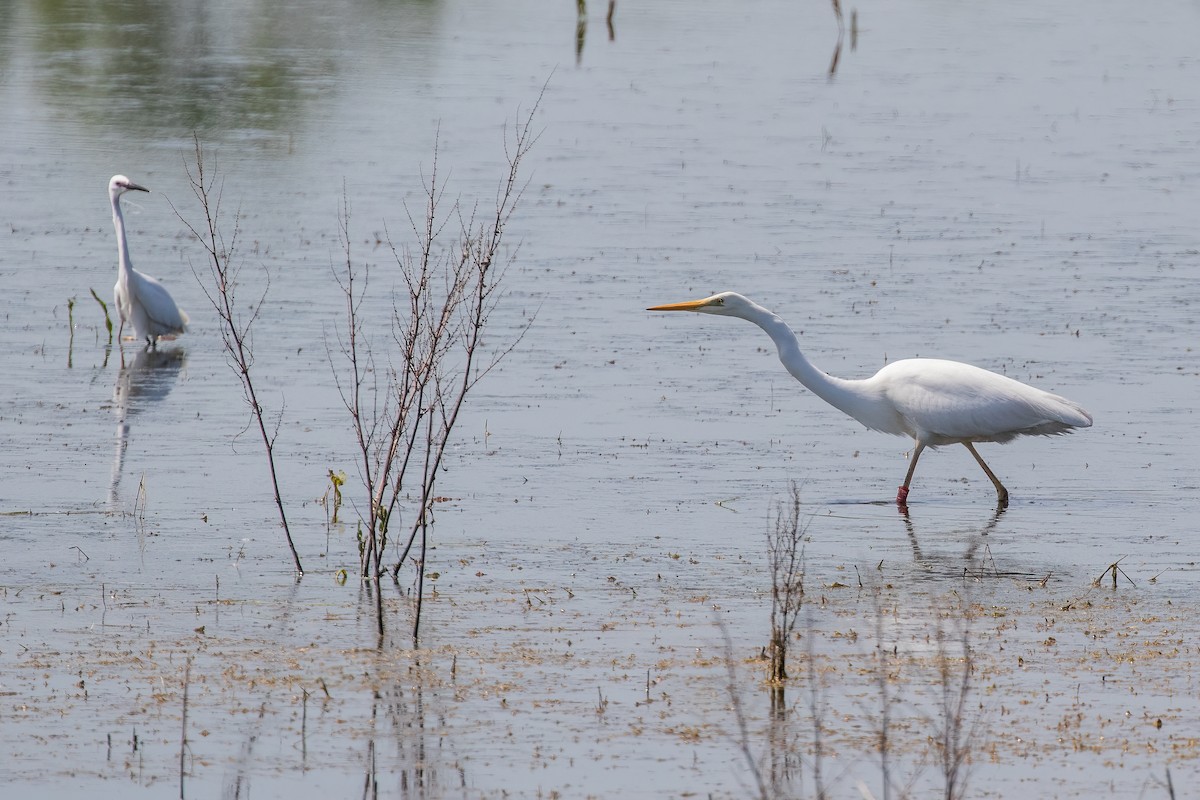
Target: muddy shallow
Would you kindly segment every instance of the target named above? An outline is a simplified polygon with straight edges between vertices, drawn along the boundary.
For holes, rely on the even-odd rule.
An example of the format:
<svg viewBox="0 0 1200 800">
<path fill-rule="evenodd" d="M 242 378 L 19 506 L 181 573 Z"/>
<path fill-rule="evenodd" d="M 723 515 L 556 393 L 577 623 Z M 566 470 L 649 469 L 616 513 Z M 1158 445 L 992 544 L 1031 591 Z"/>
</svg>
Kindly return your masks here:
<svg viewBox="0 0 1200 800">
<path fill-rule="evenodd" d="M 744 796 L 758 792 L 751 761 L 774 795 L 812 795 L 818 778 L 837 797 L 882 796 L 885 767 L 895 795 L 942 791 L 936 743 L 946 668 L 962 668 L 964 633 L 970 652 L 966 796 L 1167 796 L 1198 779 L 1197 629 L 1197 303 L 1200 62 L 1193 53 L 1197 8 L 1180 2 L 1145 12 L 1119 4 L 972 8 L 848 6 L 841 49 L 832 9 L 775 3 L 618 5 L 611 37 L 595 3 L 580 34 L 573 8 L 459 2 L 281 13 L 226 4 L 113 5 L 111 14 L 23 1 L 0 11 L 2 254 L 7 291 L 0 424 L 9 469 L 0 490 L 0 729 L 5 787 L 40 796 L 324 796 Z M 342 299 L 331 279 L 343 185 L 351 203 L 354 256 L 373 266 L 381 305 L 390 286 L 383 230 L 406 242 L 405 203 L 419 205 L 436 133 L 450 194 L 487 206 L 504 167 L 504 135 L 546 85 L 524 199 L 508 235 L 508 295 L 493 320 L 496 343 L 532 323 L 520 344 L 472 397 L 442 479 L 420 650 L 407 640 L 412 573 L 386 591 L 390 634 L 379 647 L 369 597 L 337 570 L 356 570 L 354 448 L 326 357 Z M 645 306 L 730 289 L 752 296 L 790 320 L 816 363 L 836 375 L 863 376 L 894 359 L 923 354 L 967 360 L 1075 398 L 1096 416 L 1096 427 L 1071 437 L 983 449 L 1014 501 L 996 517 L 991 488 L 961 447 L 923 456 L 907 519 L 888 503 L 905 471 L 907 442 L 867 432 L 792 382 L 757 329 L 741 321 L 644 313 Z M 195 130 L 223 172 L 228 212 L 240 205 L 247 297 L 271 280 L 254 346 L 264 399 L 278 416 L 282 484 L 307 576 L 294 583 L 240 389 L 224 361 L 215 318 L 191 269 L 202 260 L 166 201 L 195 214 L 182 166 Z M 164 280 L 195 324 L 156 357 L 106 350 L 103 315 L 88 290 L 110 297 L 116 258 L 104 186 L 118 170 L 155 190 L 125 205 L 134 265 Z M 806 606 L 782 716 L 772 713 L 761 654 L 770 630 L 766 532 L 791 480 L 800 485 L 806 524 Z M 348 472 L 347 523 L 330 526 L 322 503 L 329 469 Z M 890 722 L 886 766 L 878 745 L 884 709 Z M 1118 559 L 1123 574 L 1094 583 Z"/>
</svg>

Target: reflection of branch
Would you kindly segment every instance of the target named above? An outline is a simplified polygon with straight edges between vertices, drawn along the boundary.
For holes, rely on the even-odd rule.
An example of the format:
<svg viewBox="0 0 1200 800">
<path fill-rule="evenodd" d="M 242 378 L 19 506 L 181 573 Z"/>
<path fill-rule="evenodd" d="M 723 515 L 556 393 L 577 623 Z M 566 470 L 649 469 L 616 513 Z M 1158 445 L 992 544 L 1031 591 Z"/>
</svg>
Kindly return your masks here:
<svg viewBox="0 0 1200 800">
<path fill-rule="evenodd" d="M 587 24 L 587 15 L 586 0 L 576 0 L 577 10 L 577 19 L 575 41 L 576 66 L 580 65 L 586 38 Z M 614 18 L 615 14 L 616 0 L 609 0 L 607 12 L 605 19 L 609 42 L 615 42 Z"/>
<path fill-rule="evenodd" d="M 944 798 L 964 798 L 971 761 L 970 755 L 975 742 L 980 721 L 977 717 L 972 724 L 967 725 L 965 720 L 974 672 L 974 657 L 971 647 L 969 627 L 969 609 L 964 602 L 958 621 L 961 652 L 961 672 L 956 673 L 943 623 L 943 618 L 939 618 L 936 633 L 938 676 L 941 692 L 939 719 L 935 726 L 934 745 L 944 782 Z"/>
<path fill-rule="evenodd" d="M 738 687 L 737 674 L 734 658 L 734 650 L 732 640 L 723 619 L 717 618 L 717 623 L 723 638 L 724 658 L 727 674 L 727 691 L 738 731 L 738 747 L 753 777 L 761 800 L 768 800 L 771 796 L 764 781 L 761 770 L 751 748 L 746 716 Z"/>
<path fill-rule="evenodd" d="M 824 695 L 822 690 L 821 677 L 817 670 L 815 654 L 815 628 L 810 607 L 806 612 L 806 628 L 807 634 L 805 647 L 809 696 L 809 713 L 813 726 L 813 745 L 812 768 L 815 796 L 819 800 L 826 800 L 827 795 L 822 776 L 823 746 L 822 726 L 825 709 Z"/>
<path fill-rule="evenodd" d="M 881 709 L 879 725 L 877 733 L 883 794 L 886 799 L 889 795 L 892 784 L 890 772 L 891 706 L 896 700 L 889 695 L 890 670 L 883 638 L 883 610 L 881 604 L 880 592 L 877 588 L 872 596 L 874 611 L 875 633 L 875 677 L 877 682 Z"/>
<path fill-rule="evenodd" d="M 839 63 L 844 39 L 845 28 L 843 15 L 840 3 L 840 0 L 832 0 L 832 4 L 838 27 L 838 37 L 828 73 L 829 79 L 835 76 Z M 854 18 L 856 22 L 856 14 Z"/>
<path fill-rule="evenodd" d="M 181 733 L 179 756 L 179 782 L 181 799 L 185 796 L 186 754 L 188 746 L 187 735 L 188 707 L 188 698 L 190 679 L 191 656 L 186 662 L 183 687 Z"/>
<path fill-rule="evenodd" d="M 579 66 L 581 62 L 582 53 L 586 38 L 587 20 L 586 0 L 577 0 L 577 18 L 575 48 L 576 61 L 576 65 Z"/>
</svg>

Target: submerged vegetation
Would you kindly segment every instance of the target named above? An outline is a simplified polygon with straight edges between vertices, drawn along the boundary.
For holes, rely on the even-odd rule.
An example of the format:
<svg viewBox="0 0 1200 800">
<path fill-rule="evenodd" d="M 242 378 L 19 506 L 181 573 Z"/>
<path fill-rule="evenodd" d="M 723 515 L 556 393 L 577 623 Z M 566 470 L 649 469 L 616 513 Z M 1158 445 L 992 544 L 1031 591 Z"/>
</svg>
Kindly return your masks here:
<svg viewBox="0 0 1200 800">
<path fill-rule="evenodd" d="M 389 276 L 391 317 L 385 322 L 368 312 L 369 267 L 356 261 L 351 242 L 351 205 L 344 194 L 338 221 L 344 260 L 333 277 L 345 298 L 345 315 L 328 350 L 334 380 L 347 412 L 359 457 L 357 468 L 366 496 L 358 508 L 360 576 L 373 596 L 379 635 L 385 630 L 381 579 L 388 574 L 397 582 L 401 568 L 411 559 L 416 568 L 412 637 L 415 643 L 419 634 L 429 540 L 438 480 L 446 449 L 468 394 L 518 343 L 525 329 L 498 347 L 485 347 L 482 336 L 501 296 L 501 284 L 515 248 L 501 255 L 505 230 L 523 195 L 519 169 L 537 138 L 531 130 L 537 102 L 506 140 L 507 168 L 491 208 L 445 200 L 446 185 L 439 173 L 438 143 L 435 137 L 431 170 L 424 187 L 426 203 L 419 215 L 406 208 L 415 246 L 386 239 L 397 269 Z M 222 227 L 221 210 L 224 184 L 206 164 L 204 149 L 196 137 L 193 163 L 186 170 L 203 219 L 197 226 L 175 211 L 206 252 L 207 271 L 196 275 L 218 318 L 228 363 L 238 378 L 265 452 L 273 497 L 297 575 L 304 574 L 280 490 L 274 450 L 283 412 L 268 416 L 255 383 L 253 326 L 262 311 L 271 278 L 265 267 L 263 292 L 246 307 L 239 302 L 242 263 L 238 251 L 240 212 L 235 212 L 228 240 Z M 328 524 L 337 524 L 346 476 L 329 469 L 330 489 L 321 501 L 330 512 Z M 389 329 L 386 347 L 372 343 L 380 327 Z"/>
</svg>

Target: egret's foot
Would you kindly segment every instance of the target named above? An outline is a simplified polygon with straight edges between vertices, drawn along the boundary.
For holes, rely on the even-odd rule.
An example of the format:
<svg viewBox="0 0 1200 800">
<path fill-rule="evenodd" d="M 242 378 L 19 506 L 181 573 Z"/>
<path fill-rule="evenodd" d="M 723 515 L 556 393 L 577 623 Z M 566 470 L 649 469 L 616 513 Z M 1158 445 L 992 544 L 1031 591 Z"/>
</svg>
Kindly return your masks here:
<svg viewBox="0 0 1200 800">
<path fill-rule="evenodd" d="M 1004 509 L 1008 507 L 1009 503 L 1009 496 L 1006 489 L 1002 489 L 998 491 L 997 507 L 1000 509 Z"/>
<path fill-rule="evenodd" d="M 897 493 L 896 502 L 897 506 L 906 506 L 907 498 L 910 490 L 908 486 L 900 486 Z"/>
</svg>

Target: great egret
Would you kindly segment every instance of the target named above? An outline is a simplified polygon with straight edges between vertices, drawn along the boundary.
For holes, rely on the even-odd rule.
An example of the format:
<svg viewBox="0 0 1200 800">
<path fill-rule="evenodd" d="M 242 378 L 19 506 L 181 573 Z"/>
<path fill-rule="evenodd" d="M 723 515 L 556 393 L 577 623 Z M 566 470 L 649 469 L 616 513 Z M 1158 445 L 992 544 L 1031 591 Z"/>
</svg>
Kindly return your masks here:
<svg viewBox="0 0 1200 800">
<path fill-rule="evenodd" d="M 796 335 L 777 315 L 736 293 L 724 292 L 704 299 L 650 307 L 649 311 L 688 311 L 743 318 L 761 327 L 775 342 L 780 360 L 793 377 L 825 401 L 874 430 L 913 437 L 915 445 L 909 468 L 895 502 L 905 505 L 918 459 L 925 448 L 960 443 L 968 449 L 996 488 L 999 506 L 1007 506 L 1009 493 L 975 449 L 974 442 L 1007 442 L 1020 436 L 1065 434 L 1092 425 L 1092 416 L 1075 402 L 995 373 L 960 362 L 920 358 L 900 360 L 887 365 L 870 378 L 856 380 L 833 377 L 814 366 L 801 351 Z"/>
<path fill-rule="evenodd" d="M 109 191 L 118 248 L 118 278 L 114 288 L 114 298 L 120 321 L 118 336 L 119 343 L 126 321 L 130 322 L 137 338 L 145 338 L 149 348 L 153 349 L 160 337 L 177 335 L 185 332 L 189 320 L 187 314 L 179 308 L 167 290 L 158 280 L 134 269 L 131 262 L 119 198 L 128 191 L 151 191 L 131 181 L 126 176 L 118 174 L 111 177 Z"/>
</svg>

